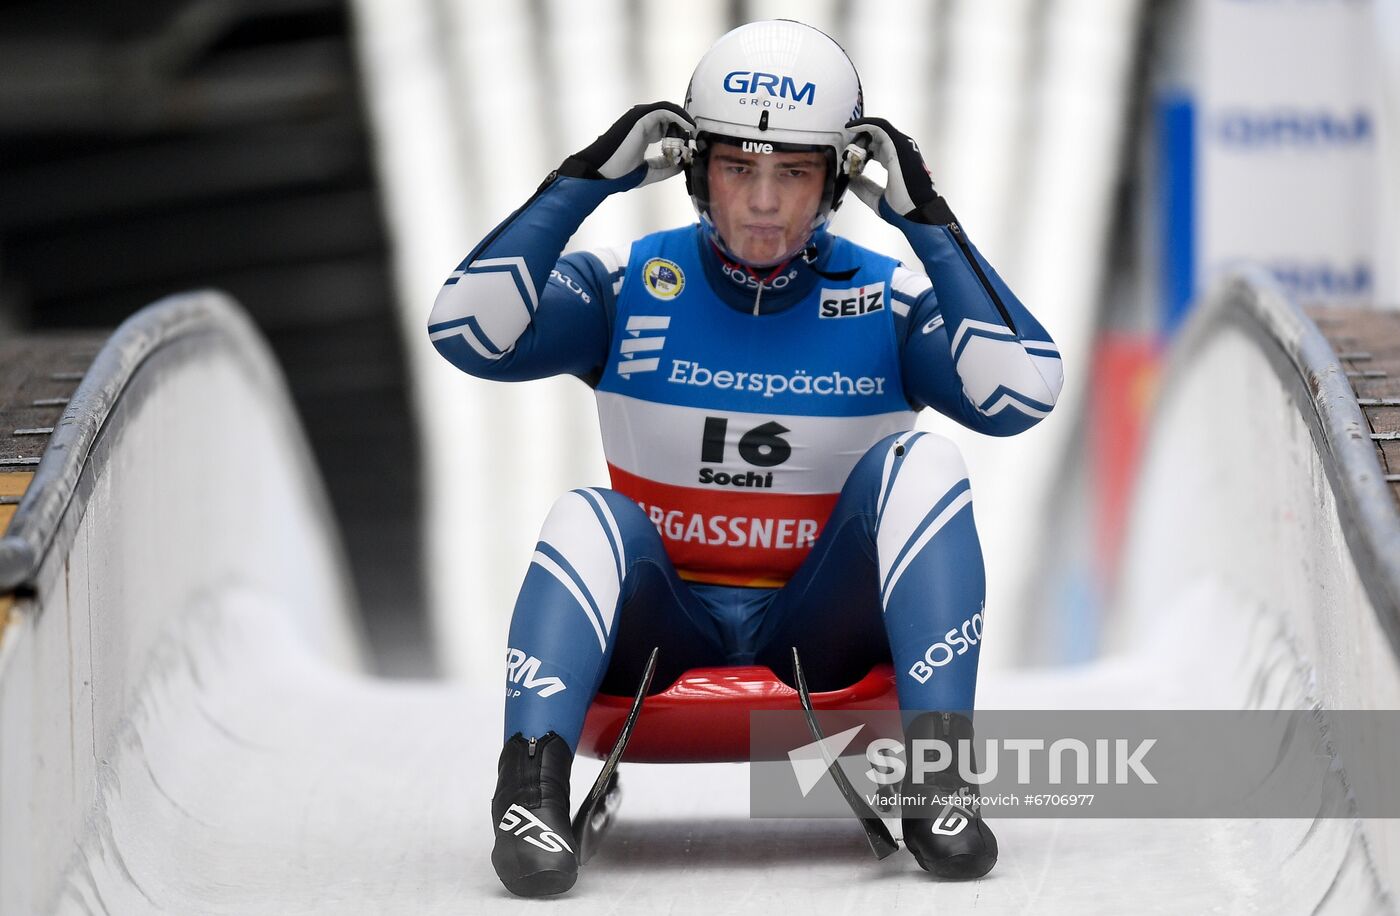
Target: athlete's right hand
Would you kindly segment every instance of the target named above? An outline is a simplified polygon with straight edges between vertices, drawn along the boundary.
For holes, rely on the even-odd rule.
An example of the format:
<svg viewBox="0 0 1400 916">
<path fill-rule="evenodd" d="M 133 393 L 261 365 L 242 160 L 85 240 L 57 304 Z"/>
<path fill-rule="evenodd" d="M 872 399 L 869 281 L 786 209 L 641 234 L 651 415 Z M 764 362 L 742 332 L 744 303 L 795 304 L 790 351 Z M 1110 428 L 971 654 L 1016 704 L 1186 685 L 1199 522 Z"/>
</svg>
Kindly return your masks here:
<svg viewBox="0 0 1400 916">
<path fill-rule="evenodd" d="M 646 150 L 650 144 L 661 141 L 670 129 L 675 128 L 687 136 L 695 130 L 695 123 L 683 109 L 673 103 L 664 101 L 634 106 L 589 146 L 565 160 L 557 172 L 561 176 L 594 179 L 615 180 L 631 174 L 643 168 L 647 170 L 636 187 L 672 176 L 681 170 L 681 164 L 661 156 L 646 159 Z"/>
</svg>

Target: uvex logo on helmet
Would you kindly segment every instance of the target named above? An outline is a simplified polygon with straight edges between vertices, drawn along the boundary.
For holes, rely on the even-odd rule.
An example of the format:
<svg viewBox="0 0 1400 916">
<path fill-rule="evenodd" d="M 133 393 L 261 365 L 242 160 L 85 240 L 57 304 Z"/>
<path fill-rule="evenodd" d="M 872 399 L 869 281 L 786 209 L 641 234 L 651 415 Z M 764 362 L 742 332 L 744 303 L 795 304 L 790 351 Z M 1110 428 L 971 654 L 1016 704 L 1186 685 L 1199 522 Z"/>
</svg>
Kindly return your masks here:
<svg viewBox="0 0 1400 916">
<path fill-rule="evenodd" d="M 806 103 L 810 107 L 815 101 L 815 83 L 807 82 L 799 89 L 792 77 L 763 72 L 736 70 L 726 74 L 723 83 L 726 92 L 741 94 L 757 94 L 762 90 L 772 97 Z"/>
</svg>

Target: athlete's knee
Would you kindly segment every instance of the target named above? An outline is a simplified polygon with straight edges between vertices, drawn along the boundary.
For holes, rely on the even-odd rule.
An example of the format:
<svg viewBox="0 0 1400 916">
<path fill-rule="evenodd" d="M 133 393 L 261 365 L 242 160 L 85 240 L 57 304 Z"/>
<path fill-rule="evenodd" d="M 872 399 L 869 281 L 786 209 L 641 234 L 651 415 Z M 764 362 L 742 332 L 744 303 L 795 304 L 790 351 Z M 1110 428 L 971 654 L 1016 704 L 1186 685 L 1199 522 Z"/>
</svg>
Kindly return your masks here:
<svg viewBox="0 0 1400 916">
<path fill-rule="evenodd" d="M 957 485 L 967 486 L 967 467 L 959 449 L 951 440 L 936 434 L 920 431 L 908 431 L 886 437 L 875 444 L 862 459 L 857 470 L 873 482 L 878 481 L 878 504 L 882 506 L 895 502 L 928 506 Z"/>
<path fill-rule="evenodd" d="M 647 527 L 652 527 L 647 511 L 631 498 L 613 489 L 600 487 L 589 487 L 586 491 L 601 498 L 619 525 L 625 530 L 630 527 L 643 525 Z"/>
<path fill-rule="evenodd" d="M 876 540 L 882 566 L 911 546 L 921 546 L 947 525 L 963 514 L 970 520 L 972 496 L 965 463 L 957 446 L 945 437 L 923 432 L 913 432 L 891 443 L 884 464 L 877 504 Z"/>
<path fill-rule="evenodd" d="M 552 506 L 542 527 L 534 561 L 559 576 L 563 572 L 565 583 L 579 580 L 600 609 L 613 607 L 621 590 L 624 572 L 627 567 L 623 525 L 628 517 L 623 513 L 623 522 L 619 521 L 619 506 L 608 498 L 605 491 L 583 487 L 561 495 Z"/>
<path fill-rule="evenodd" d="M 897 459 L 902 459 L 906 471 L 915 471 L 919 477 L 950 486 L 968 478 L 966 464 L 957 445 L 949 439 L 933 433 L 921 432 L 904 442 L 896 443 L 891 450 Z"/>
<path fill-rule="evenodd" d="M 572 537 L 581 532 L 602 533 L 619 526 L 619 518 L 629 521 L 628 510 L 637 510 L 637 505 L 614 491 L 603 488 L 581 488 L 566 492 L 556 499 L 547 515 L 541 531 L 541 538 L 550 535 Z"/>
</svg>

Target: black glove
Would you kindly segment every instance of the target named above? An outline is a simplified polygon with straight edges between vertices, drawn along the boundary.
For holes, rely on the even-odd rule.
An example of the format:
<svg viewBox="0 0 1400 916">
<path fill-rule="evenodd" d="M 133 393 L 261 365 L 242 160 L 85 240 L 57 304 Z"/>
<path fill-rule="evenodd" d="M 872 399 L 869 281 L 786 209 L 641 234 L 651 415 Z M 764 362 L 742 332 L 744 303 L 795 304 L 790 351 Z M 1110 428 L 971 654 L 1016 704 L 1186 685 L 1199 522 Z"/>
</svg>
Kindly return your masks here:
<svg viewBox="0 0 1400 916">
<path fill-rule="evenodd" d="M 861 176 L 852 177 L 850 188 L 860 199 L 878 213 L 880 198 L 884 200 L 896 214 L 911 221 L 934 225 L 947 225 L 956 219 L 947 204 L 934 188 L 931 175 L 914 140 L 895 129 L 887 120 L 879 118 L 858 118 L 847 123 L 846 128 L 853 136 L 853 143 L 866 146 L 870 153 L 888 172 L 887 186 L 883 187 Z"/>
<path fill-rule="evenodd" d="M 560 176 L 594 179 L 615 180 L 628 175 L 644 165 L 649 168 L 639 186 L 669 177 L 681 171 L 680 161 L 663 156 L 646 159 L 647 146 L 662 140 L 669 131 L 678 131 L 687 136 L 695 131 L 695 123 L 681 107 L 673 103 L 664 101 L 634 106 L 589 146 L 565 160 L 557 171 Z"/>
</svg>

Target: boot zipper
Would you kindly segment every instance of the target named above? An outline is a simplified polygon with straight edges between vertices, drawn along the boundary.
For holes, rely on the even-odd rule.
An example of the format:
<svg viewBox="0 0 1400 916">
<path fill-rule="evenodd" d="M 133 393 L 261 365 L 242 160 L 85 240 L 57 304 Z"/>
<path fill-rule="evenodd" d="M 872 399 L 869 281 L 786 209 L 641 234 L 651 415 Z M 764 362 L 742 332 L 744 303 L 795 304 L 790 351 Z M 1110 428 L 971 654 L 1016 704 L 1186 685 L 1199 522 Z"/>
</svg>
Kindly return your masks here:
<svg viewBox="0 0 1400 916">
<path fill-rule="evenodd" d="M 1006 326 L 1014 333 L 1018 333 L 1014 324 L 1008 312 L 996 291 L 980 266 L 962 232 L 960 225 L 955 221 L 947 224 L 961 250 L 997 309 Z"/>
</svg>

